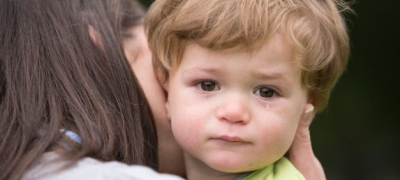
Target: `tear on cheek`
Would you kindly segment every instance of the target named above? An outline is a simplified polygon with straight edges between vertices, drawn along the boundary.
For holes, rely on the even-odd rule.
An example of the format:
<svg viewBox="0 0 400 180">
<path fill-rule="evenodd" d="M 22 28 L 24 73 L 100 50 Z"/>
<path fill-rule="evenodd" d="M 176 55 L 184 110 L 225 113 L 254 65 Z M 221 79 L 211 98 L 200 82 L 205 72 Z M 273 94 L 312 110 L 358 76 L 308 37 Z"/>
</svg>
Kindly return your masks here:
<svg viewBox="0 0 400 180">
<path fill-rule="evenodd" d="M 266 111 L 269 111 L 271 109 L 271 105 L 268 103 L 267 102 L 265 107 Z"/>
<path fill-rule="evenodd" d="M 205 111 L 203 111 L 200 116 L 201 119 L 203 119 L 207 117 L 209 113 Z"/>
</svg>

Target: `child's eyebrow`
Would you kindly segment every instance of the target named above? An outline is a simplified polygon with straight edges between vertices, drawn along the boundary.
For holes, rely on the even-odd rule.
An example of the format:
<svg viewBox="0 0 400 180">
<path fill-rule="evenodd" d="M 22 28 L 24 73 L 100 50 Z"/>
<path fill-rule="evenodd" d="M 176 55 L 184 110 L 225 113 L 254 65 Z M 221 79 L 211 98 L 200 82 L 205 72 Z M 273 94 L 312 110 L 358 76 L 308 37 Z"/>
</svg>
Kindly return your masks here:
<svg viewBox="0 0 400 180">
<path fill-rule="evenodd" d="M 194 66 L 196 67 L 189 67 L 184 69 L 182 73 L 185 76 L 190 76 L 196 74 L 202 73 L 213 74 L 217 74 L 217 76 L 220 72 L 219 73 L 219 68 L 214 67 L 210 66 L 211 67 L 198 66 Z"/>
<path fill-rule="evenodd" d="M 294 85 L 291 79 L 284 73 L 277 71 L 253 71 L 252 74 L 252 76 L 256 77 L 258 79 L 272 80 L 278 82 L 283 85 L 288 86 Z"/>
</svg>

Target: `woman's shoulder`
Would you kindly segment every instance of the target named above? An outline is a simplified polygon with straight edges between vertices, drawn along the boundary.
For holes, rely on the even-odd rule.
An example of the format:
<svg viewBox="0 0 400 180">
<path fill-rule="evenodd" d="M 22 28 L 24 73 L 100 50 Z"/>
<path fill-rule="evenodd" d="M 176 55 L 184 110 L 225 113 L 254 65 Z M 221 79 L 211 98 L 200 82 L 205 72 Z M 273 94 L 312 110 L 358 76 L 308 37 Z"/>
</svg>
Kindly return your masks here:
<svg viewBox="0 0 400 180">
<path fill-rule="evenodd" d="M 165 174 L 161 174 L 155 171 L 148 167 L 137 165 L 129 165 L 122 163 L 114 161 L 108 162 L 102 162 L 98 160 L 88 157 L 84 158 L 80 160 L 75 164 L 65 169 L 61 169 L 66 165 L 66 162 L 49 163 L 58 156 L 54 153 L 46 153 L 39 161 L 39 162 L 32 167 L 23 177 L 24 180 L 36 179 L 43 180 L 56 180 L 83 179 L 110 180 L 117 179 L 122 180 L 126 179 L 149 180 L 157 179 L 162 180 L 182 180 L 182 178 L 173 175 Z"/>
</svg>

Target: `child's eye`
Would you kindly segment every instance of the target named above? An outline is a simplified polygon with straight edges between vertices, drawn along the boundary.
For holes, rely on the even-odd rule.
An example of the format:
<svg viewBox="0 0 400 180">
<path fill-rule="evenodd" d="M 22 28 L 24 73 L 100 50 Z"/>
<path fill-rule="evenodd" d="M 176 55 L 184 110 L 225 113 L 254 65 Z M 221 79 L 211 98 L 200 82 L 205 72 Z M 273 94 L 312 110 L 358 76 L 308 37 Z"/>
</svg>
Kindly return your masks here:
<svg viewBox="0 0 400 180">
<path fill-rule="evenodd" d="M 276 95 L 277 95 L 276 91 L 273 90 L 273 89 L 263 86 L 265 87 L 261 87 L 257 89 L 256 90 L 254 93 L 259 96 L 263 97 L 264 98 L 270 98 L 275 96 Z"/>
<path fill-rule="evenodd" d="M 203 81 L 198 83 L 197 82 L 196 86 L 204 91 L 218 91 L 220 89 L 218 85 L 215 82 L 211 81 Z"/>
</svg>

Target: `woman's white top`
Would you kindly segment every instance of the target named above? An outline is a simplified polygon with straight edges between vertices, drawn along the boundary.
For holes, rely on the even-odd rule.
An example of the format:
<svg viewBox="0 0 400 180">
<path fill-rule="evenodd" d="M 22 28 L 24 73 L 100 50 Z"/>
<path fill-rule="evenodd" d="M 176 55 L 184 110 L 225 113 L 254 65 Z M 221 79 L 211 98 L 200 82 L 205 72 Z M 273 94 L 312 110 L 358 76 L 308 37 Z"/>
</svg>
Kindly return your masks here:
<svg viewBox="0 0 400 180">
<path fill-rule="evenodd" d="M 184 180 L 177 176 L 166 174 L 161 174 L 155 171 L 148 167 L 137 165 L 129 165 L 119 162 L 114 161 L 110 162 L 102 162 L 98 160 L 91 158 L 87 157 L 80 160 L 72 166 L 66 169 L 65 168 L 60 170 L 67 162 L 63 162 L 51 163 L 51 161 L 57 158 L 57 154 L 53 152 L 48 152 L 43 155 L 43 157 L 26 172 L 22 179 L 25 180 L 70 180 L 74 179 L 97 180 L 167 180 Z"/>
</svg>

